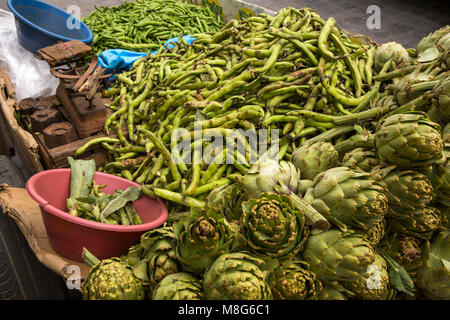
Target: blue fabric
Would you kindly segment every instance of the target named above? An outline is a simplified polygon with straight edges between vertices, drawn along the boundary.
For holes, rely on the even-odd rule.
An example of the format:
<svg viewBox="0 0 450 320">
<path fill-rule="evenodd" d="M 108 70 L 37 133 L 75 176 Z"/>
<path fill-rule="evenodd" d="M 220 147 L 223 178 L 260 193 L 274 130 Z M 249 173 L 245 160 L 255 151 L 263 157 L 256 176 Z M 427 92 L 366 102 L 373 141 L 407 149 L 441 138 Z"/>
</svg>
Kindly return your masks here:
<svg viewBox="0 0 450 320">
<path fill-rule="evenodd" d="M 121 71 L 125 71 L 129 70 L 134 62 L 140 58 L 147 55 L 147 53 L 133 51 L 120 49 L 112 49 L 101 52 L 98 56 L 98 62 L 103 68 L 107 69 L 105 73 L 117 73 Z M 172 38 L 166 41 L 167 42 L 163 45 L 170 49 L 174 47 L 173 43 L 177 43 L 179 38 L 177 36 L 176 38 Z M 182 37 L 189 45 L 193 43 L 195 39 L 193 36 L 188 35 Z M 150 53 L 151 55 L 158 52 L 156 51 Z"/>
</svg>

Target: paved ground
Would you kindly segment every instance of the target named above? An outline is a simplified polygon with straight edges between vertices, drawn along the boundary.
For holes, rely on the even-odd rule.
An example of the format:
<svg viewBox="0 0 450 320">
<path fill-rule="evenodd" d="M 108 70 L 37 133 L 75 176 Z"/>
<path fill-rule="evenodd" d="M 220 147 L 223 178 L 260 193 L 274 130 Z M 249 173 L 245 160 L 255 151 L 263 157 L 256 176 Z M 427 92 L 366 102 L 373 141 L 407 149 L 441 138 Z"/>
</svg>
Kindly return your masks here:
<svg viewBox="0 0 450 320">
<path fill-rule="evenodd" d="M 433 0 L 429 1 L 413 0 L 404 1 L 400 0 L 285 0 L 246 0 L 249 2 L 261 5 L 272 10 L 277 10 L 289 6 L 300 8 L 305 7 L 310 7 L 316 10 L 323 18 L 334 17 L 340 27 L 352 32 L 368 35 L 371 39 L 379 43 L 390 41 L 397 41 L 407 47 L 415 47 L 420 39 L 435 30 L 450 23 L 450 1 L 443 1 Z M 66 10 L 71 5 L 77 5 L 81 10 L 81 16 L 87 15 L 96 6 L 111 6 L 126 2 L 124 0 L 45 0 Z M 367 19 L 372 15 L 367 13 L 367 8 L 371 5 L 377 5 L 380 9 L 380 18 L 381 28 L 370 30 L 367 26 Z M 0 0 L 0 8 L 7 9 L 6 0 Z"/>
</svg>

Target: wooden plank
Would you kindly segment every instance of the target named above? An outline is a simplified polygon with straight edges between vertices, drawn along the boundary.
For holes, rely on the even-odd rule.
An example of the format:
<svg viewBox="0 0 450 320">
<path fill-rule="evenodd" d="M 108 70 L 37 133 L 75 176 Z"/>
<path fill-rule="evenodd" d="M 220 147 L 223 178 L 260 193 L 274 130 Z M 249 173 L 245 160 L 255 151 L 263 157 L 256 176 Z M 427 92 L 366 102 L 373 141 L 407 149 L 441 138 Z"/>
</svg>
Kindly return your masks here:
<svg viewBox="0 0 450 320">
<path fill-rule="evenodd" d="M 43 160 L 48 168 L 68 167 L 67 157 L 71 156 L 74 157 L 77 149 L 81 147 L 90 140 L 96 138 L 106 136 L 103 134 L 95 136 L 76 141 L 69 144 L 57 147 L 49 150 L 46 146 L 42 135 L 35 135 L 35 137 L 38 142 L 42 156 Z M 106 160 L 106 152 L 101 146 L 97 145 L 98 146 L 93 146 L 87 150 L 87 154 L 80 158 L 83 159 L 98 159 L 101 163 L 96 163 L 98 167 L 104 164 Z"/>
<path fill-rule="evenodd" d="M 15 151 L 19 156 L 27 172 L 30 176 L 44 169 L 39 157 L 38 144 L 31 134 L 18 125 L 17 121 L 14 115 L 14 107 L 17 103 L 14 97 L 14 89 L 6 72 L 0 68 L 0 78 L 5 80 L 6 88 L 0 89 L 0 112 L 4 118 L 8 132 L 9 132 Z"/>
<path fill-rule="evenodd" d="M 42 135 L 34 135 L 33 133 L 33 135 L 37 142 L 39 146 L 39 153 L 41 157 L 41 161 L 42 161 L 46 169 L 51 169 L 55 167 L 51 157 L 49 153 L 48 154 L 48 150 L 45 145 Z"/>
<path fill-rule="evenodd" d="M 8 131 L 8 127 L 4 116 L 1 112 L 0 115 L 0 155 L 5 155 L 9 157 L 13 156 L 14 154 L 14 146 L 10 132 Z M 6 87 L 2 87 L 2 85 L 5 86 L 5 82 L 1 77 L 0 79 L 0 90 Z"/>
</svg>

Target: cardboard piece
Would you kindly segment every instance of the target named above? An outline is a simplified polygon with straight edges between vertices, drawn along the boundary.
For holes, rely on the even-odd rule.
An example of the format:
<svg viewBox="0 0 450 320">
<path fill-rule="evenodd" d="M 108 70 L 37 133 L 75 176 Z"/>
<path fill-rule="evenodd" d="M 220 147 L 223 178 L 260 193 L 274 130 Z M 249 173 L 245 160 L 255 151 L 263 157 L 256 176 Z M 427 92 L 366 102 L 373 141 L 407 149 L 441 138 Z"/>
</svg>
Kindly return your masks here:
<svg viewBox="0 0 450 320">
<path fill-rule="evenodd" d="M 75 266 L 80 268 L 80 282 L 83 283 L 87 276 L 90 268 L 88 265 L 75 261 L 63 257 L 54 251 L 49 242 L 42 217 L 39 205 L 32 199 L 24 188 L 15 188 L 5 184 L 0 184 L 0 205 L 5 213 L 9 215 L 14 220 L 26 239 L 30 247 L 40 262 L 65 279 L 73 279 L 73 271 Z"/>
</svg>

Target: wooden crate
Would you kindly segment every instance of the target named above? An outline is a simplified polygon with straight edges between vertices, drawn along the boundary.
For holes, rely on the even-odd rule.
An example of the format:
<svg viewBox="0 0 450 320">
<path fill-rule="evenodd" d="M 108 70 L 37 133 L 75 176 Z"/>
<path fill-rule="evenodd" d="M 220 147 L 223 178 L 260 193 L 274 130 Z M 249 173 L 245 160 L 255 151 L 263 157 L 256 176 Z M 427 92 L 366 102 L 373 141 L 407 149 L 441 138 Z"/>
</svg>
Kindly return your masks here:
<svg viewBox="0 0 450 320">
<path fill-rule="evenodd" d="M 42 157 L 42 161 L 46 168 L 50 169 L 57 168 L 65 168 L 69 167 L 67 159 L 70 156 L 75 157 L 75 151 L 81 147 L 91 139 L 98 138 L 106 136 L 105 134 L 99 134 L 94 136 L 86 138 L 64 145 L 50 149 L 45 145 L 44 139 L 42 135 L 34 135 L 37 142 L 39 146 L 39 150 Z M 95 145 L 88 149 L 86 153 L 78 159 L 94 159 L 97 167 L 103 166 L 106 161 L 106 153 L 101 145 Z"/>
<path fill-rule="evenodd" d="M 27 172 L 30 176 L 38 172 L 49 169 L 69 167 L 66 157 L 75 155 L 76 150 L 92 139 L 105 136 L 105 134 L 101 133 L 61 146 L 51 149 L 46 146 L 42 135 L 32 134 L 20 126 L 14 116 L 14 109 L 19 102 L 15 100 L 12 86 L 0 85 L 0 117 L 5 119 L 5 131 L 7 132 L 16 152 L 20 158 Z M 103 166 L 106 159 L 106 152 L 100 144 L 87 149 L 88 151 L 80 159 L 95 159 L 97 167 Z M 0 83 L 8 83 L 9 79 L 8 75 L 0 68 L 0 79 L 6 80 Z M 67 114 L 58 106 L 63 116 L 67 120 Z M 44 99 L 56 99 L 55 95 Z"/>
</svg>

